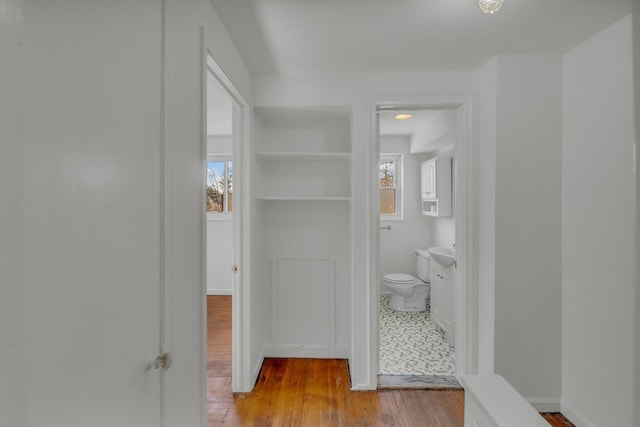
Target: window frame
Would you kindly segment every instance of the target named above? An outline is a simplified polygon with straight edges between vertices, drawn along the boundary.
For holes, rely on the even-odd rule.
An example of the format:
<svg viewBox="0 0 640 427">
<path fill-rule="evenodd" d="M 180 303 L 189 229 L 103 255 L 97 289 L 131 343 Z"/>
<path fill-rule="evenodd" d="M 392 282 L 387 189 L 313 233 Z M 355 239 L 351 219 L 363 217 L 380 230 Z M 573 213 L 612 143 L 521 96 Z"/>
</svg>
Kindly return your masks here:
<svg viewBox="0 0 640 427">
<path fill-rule="evenodd" d="M 404 171 L 403 166 L 403 153 L 380 153 L 378 167 L 379 168 L 381 162 L 395 162 L 395 172 L 394 187 L 396 191 L 395 196 L 395 205 L 396 211 L 394 215 L 382 214 L 380 212 L 380 221 L 404 221 L 403 197 L 404 195 L 403 186 Z M 380 184 L 379 169 L 378 170 L 378 178 L 379 198 L 380 196 L 380 191 L 384 188 L 393 188 L 391 187 L 381 187 Z"/>
<path fill-rule="evenodd" d="M 232 220 L 233 216 L 233 211 L 229 212 L 228 210 L 228 191 L 226 191 L 228 179 L 228 166 L 229 162 L 233 163 L 232 155 L 226 154 L 207 154 L 207 160 L 206 169 L 208 172 L 208 162 L 224 162 L 224 177 L 225 183 L 224 200 L 223 204 L 224 208 L 224 212 L 206 212 L 207 220 Z M 206 183 L 207 176 L 205 176 L 205 190 L 207 187 L 207 181 Z M 205 200 L 206 198 L 206 192 L 205 194 Z M 233 165 L 232 170 L 233 172 Z"/>
</svg>

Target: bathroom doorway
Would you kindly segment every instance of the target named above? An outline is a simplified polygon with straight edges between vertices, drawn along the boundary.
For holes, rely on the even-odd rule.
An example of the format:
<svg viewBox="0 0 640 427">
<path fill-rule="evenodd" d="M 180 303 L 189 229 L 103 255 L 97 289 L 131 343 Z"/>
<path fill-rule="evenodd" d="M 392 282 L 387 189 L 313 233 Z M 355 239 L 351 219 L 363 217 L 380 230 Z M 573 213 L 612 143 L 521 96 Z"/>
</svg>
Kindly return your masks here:
<svg viewBox="0 0 640 427">
<path fill-rule="evenodd" d="M 379 293 L 378 344 L 378 387 L 439 387 L 458 387 L 456 363 L 456 307 L 461 306 L 455 284 L 455 265 L 444 266 L 431 259 L 428 249 L 438 247 L 455 252 L 456 236 L 455 196 L 457 139 L 459 135 L 459 106 L 397 105 L 377 105 L 377 138 L 379 153 L 378 183 L 379 187 L 378 286 Z M 438 195 L 425 193 L 427 186 L 434 186 L 436 161 L 438 166 Z"/>
</svg>

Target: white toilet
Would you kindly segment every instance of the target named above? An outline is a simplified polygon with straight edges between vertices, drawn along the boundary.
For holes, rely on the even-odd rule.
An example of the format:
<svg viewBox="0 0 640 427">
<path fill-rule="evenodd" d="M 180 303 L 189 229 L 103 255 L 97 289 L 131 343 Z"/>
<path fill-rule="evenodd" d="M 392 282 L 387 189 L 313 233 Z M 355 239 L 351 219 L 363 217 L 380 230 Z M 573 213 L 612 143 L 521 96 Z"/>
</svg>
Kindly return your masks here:
<svg viewBox="0 0 640 427">
<path fill-rule="evenodd" d="M 426 298 L 428 297 L 430 288 L 430 265 L 431 259 L 427 249 L 415 249 L 417 269 L 417 278 L 409 274 L 399 273 L 390 273 L 383 276 L 383 284 L 391 291 L 392 295 L 390 303 L 390 308 L 396 311 L 417 312 L 426 310 Z"/>
</svg>

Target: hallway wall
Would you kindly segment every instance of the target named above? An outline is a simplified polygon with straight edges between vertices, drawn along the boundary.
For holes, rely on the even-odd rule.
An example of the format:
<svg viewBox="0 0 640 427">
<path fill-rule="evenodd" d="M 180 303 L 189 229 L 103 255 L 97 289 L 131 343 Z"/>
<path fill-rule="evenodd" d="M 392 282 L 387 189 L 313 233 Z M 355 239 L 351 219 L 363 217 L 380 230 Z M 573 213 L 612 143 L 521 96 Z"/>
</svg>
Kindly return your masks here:
<svg viewBox="0 0 640 427">
<path fill-rule="evenodd" d="M 564 57 L 564 127 L 562 159 L 562 260 L 562 411 L 579 426 L 615 425 L 622 427 L 638 426 L 633 421 L 633 408 L 638 402 L 634 395 L 631 372 L 639 368 L 634 363 L 633 336 L 638 327 L 634 294 L 637 290 L 635 243 L 633 229 L 637 225 L 634 152 L 633 93 L 631 19 L 626 17 L 568 52 Z M 616 248 L 612 251 L 599 251 L 598 248 Z"/>
<path fill-rule="evenodd" d="M 560 402 L 561 321 L 560 304 L 561 289 L 560 265 L 560 180 L 562 129 L 562 57 L 558 55 L 512 55 L 497 57 L 496 128 L 495 270 L 495 372 L 504 376 L 517 390 L 540 410 L 557 410 Z"/>
<path fill-rule="evenodd" d="M 22 137 L 20 112 L 23 103 L 20 97 L 22 65 L 19 47 L 22 36 L 22 0 L 9 0 L 3 2 L 0 17 L 0 56 L 2 63 L 0 70 L 0 148 L 0 362 L 0 425 L 21 427 L 25 425 L 24 384 L 24 315 L 23 264 L 23 231 L 20 168 L 22 163 Z"/>
</svg>

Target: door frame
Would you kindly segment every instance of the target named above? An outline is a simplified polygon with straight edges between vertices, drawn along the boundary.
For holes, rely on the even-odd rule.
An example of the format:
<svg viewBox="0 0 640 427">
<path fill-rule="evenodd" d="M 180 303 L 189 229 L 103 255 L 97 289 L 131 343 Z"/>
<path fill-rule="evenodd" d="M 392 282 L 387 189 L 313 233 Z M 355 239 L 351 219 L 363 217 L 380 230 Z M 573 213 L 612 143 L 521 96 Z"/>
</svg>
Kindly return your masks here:
<svg viewBox="0 0 640 427">
<path fill-rule="evenodd" d="M 203 42 L 203 80 L 202 84 L 203 102 L 203 133 L 201 153 L 202 164 L 206 166 L 207 154 L 206 115 L 207 108 L 206 89 L 207 72 L 211 73 L 225 90 L 232 100 L 233 107 L 232 116 L 232 155 L 234 171 L 234 208 L 232 212 L 233 224 L 233 264 L 239 266 L 238 271 L 233 275 L 232 292 L 232 390 L 236 392 L 252 390 L 249 354 L 249 335 L 248 331 L 250 311 L 248 307 L 249 300 L 245 291 L 249 278 L 249 248 L 248 235 L 243 224 L 248 224 L 249 213 L 245 206 L 249 206 L 248 191 L 245 183 L 249 183 L 249 174 L 243 165 L 249 165 L 249 161 L 245 157 L 249 151 L 242 148 L 248 147 L 250 110 L 249 104 L 220 66 L 211 52 Z M 204 270 L 204 282 L 202 297 L 206 304 L 207 293 L 206 284 L 206 237 L 204 237 L 201 251 L 201 259 Z M 207 374 L 206 363 L 207 342 L 206 331 L 207 322 L 205 309 L 203 319 L 204 324 L 203 351 L 205 364 L 203 374 L 205 379 Z M 201 219 L 202 235 L 206 236 L 207 218 L 205 210 L 203 210 Z"/>
<path fill-rule="evenodd" d="M 376 389 L 379 364 L 379 225 L 378 202 L 379 198 L 377 181 L 372 178 L 377 177 L 377 164 L 380 152 L 378 121 L 377 110 L 381 106 L 445 108 L 456 107 L 456 130 L 457 134 L 455 152 L 456 159 L 455 178 L 455 209 L 454 216 L 456 225 L 455 236 L 457 265 L 455 276 L 457 297 L 455 303 L 455 328 L 456 376 L 478 373 L 478 283 L 474 268 L 477 264 L 478 256 L 474 249 L 476 228 L 474 219 L 477 215 L 477 208 L 473 190 L 474 164 L 473 160 L 471 98 L 462 96 L 427 96 L 429 97 L 381 99 L 371 102 L 369 109 L 369 146 L 372 153 L 369 157 L 370 183 L 370 214 L 373 219 L 369 235 L 370 290 L 368 303 L 370 316 L 369 323 L 372 329 L 369 335 L 371 339 L 369 351 L 369 384 L 371 389 Z"/>
</svg>

